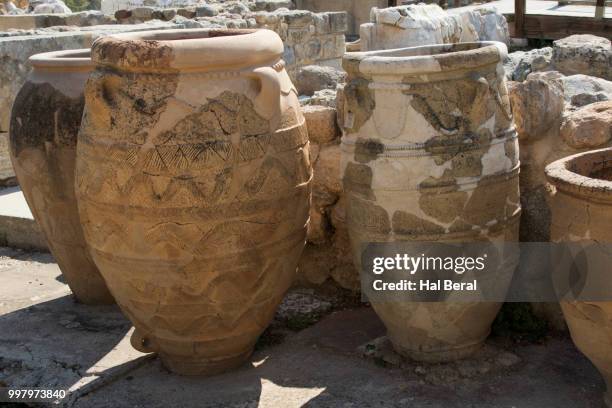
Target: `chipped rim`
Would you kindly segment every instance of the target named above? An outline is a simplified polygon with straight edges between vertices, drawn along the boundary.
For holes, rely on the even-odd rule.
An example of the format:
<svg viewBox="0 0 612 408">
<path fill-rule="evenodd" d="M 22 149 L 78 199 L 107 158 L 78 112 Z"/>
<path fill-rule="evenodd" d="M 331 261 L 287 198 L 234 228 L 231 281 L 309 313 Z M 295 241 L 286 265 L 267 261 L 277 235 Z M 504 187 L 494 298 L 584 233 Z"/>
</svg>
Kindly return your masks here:
<svg viewBox="0 0 612 408">
<path fill-rule="evenodd" d="M 607 163 L 612 167 L 612 147 L 575 154 L 556 161 L 546 166 L 545 173 L 548 181 L 560 190 L 568 194 L 588 199 L 592 199 L 600 201 L 612 201 L 612 181 L 587 176 L 577 171 L 576 167 L 581 165 L 586 167 L 589 173 L 595 170 L 596 166 L 601 166 L 601 169 L 608 168 Z"/>
<path fill-rule="evenodd" d="M 93 71 L 94 65 L 90 57 L 91 53 L 91 49 L 80 49 L 57 51 L 41 53 L 29 57 L 29 62 L 33 68 L 41 70 L 50 71 Z"/>
<path fill-rule="evenodd" d="M 104 66 L 131 72 L 146 72 L 211 71 L 233 70 L 277 63 L 285 50 L 282 41 L 275 32 L 265 29 L 196 29 L 157 30 L 116 34 L 99 38 L 92 44 L 92 59 L 97 66 Z M 135 55 L 135 51 L 142 51 L 142 55 Z"/>
<path fill-rule="evenodd" d="M 467 70 L 498 63 L 504 60 L 507 53 L 507 48 L 505 44 L 495 41 L 483 41 L 479 42 L 472 42 L 430 45 L 384 50 L 378 50 L 362 52 L 348 52 L 343 57 L 343 66 L 347 72 L 358 73 L 369 75 L 388 75 L 392 76 L 413 75 Z"/>
</svg>

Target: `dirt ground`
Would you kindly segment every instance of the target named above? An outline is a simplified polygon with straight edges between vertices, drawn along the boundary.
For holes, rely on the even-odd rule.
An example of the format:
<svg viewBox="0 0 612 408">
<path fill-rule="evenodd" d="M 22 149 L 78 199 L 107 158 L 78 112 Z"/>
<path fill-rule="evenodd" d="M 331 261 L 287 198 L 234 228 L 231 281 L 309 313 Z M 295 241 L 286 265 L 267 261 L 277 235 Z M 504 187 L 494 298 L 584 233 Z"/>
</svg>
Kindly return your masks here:
<svg viewBox="0 0 612 408">
<path fill-rule="evenodd" d="M 163 368 L 156 356 L 138 353 L 129 346 L 130 325 L 116 307 L 94 307 L 75 304 L 50 255 L 0 248 L 0 386 L 60 388 L 70 392 L 60 405 L 74 407 L 349 407 L 481 407 L 554 408 L 602 407 L 603 381 L 590 362 L 577 351 L 568 337 L 563 335 L 548 336 L 541 344 L 527 343 L 518 344 L 503 337 L 492 337 L 474 358 L 449 364 L 426 365 L 403 360 L 391 350 L 384 336 L 384 328 L 372 310 L 365 306 L 333 311 L 312 326 L 299 330 L 300 325 L 287 325 L 300 311 L 295 303 L 306 304 L 308 295 L 292 296 L 280 310 L 285 317 L 263 336 L 250 363 L 235 372 L 208 378 L 192 378 L 173 375 Z M 305 307 L 308 312 L 331 309 L 327 300 L 317 299 Z M 308 320 L 299 316 L 299 323 Z"/>
</svg>

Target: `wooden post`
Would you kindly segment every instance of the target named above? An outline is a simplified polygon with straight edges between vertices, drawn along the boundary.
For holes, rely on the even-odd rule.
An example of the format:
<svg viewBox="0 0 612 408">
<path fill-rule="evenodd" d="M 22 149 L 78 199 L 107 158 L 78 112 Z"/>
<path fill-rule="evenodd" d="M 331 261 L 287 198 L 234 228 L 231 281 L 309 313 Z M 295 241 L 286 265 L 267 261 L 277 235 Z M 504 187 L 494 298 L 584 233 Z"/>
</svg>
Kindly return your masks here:
<svg viewBox="0 0 612 408">
<path fill-rule="evenodd" d="M 597 0 L 595 10 L 595 18 L 603 18 L 605 13 L 605 0 Z"/>
<path fill-rule="evenodd" d="M 515 31 L 514 36 L 517 38 L 524 38 L 524 27 L 526 7 L 526 0 L 515 0 L 515 4 L 514 23 Z M 602 0 L 597 0 L 600 1 Z"/>
</svg>

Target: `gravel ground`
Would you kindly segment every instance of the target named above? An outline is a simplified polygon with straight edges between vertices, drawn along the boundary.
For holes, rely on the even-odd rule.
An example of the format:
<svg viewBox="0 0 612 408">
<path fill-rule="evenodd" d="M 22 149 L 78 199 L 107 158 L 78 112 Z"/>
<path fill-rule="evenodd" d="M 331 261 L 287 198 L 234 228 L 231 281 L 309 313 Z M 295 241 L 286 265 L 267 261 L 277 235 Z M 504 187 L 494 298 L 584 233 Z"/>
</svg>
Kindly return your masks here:
<svg viewBox="0 0 612 408">
<path fill-rule="evenodd" d="M 163 368 L 156 356 L 139 354 L 129 346 L 130 324 L 115 306 L 93 307 L 75 303 L 51 255 L 0 248 L 0 386 L 61 388 L 69 390 L 69 397 L 60 402 L 63 406 L 86 407 L 369 407 L 491 407 L 548 408 L 602 407 L 603 382 L 595 369 L 575 348 L 568 337 L 561 335 L 547 338 L 540 344 L 516 344 L 507 338 L 493 337 L 474 358 L 449 364 L 421 364 L 405 360 L 395 354 L 384 336 L 384 328 L 372 310 L 365 306 L 339 310 L 334 298 L 316 295 L 312 290 L 292 291 L 280 308 L 275 322 L 262 338 L 250 363 L 235 372 L 209 378 L 192 378 L 173 375 Z"/>
</svg>

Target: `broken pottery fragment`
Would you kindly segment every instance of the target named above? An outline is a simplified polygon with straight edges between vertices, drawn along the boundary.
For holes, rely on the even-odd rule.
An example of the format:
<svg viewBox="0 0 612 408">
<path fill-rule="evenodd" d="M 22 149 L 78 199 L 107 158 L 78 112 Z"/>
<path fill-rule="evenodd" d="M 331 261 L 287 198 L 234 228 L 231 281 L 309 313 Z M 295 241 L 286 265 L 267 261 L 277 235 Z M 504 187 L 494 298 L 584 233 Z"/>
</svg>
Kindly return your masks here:
<svg viewBox="0 0 612 408">
<path fill-rule="evenodd" d="M 502 64 L 507 51 L 505 45 L 493 41 L 429 46 L 346 54 L 342 62 L 348 73 L 345 95 L 341 169 L 347 201 L 347 220 L 355 264 L 359 267 L 362 244 L 373 242 L 416 241 L 457 242 L 501 242 L 517 240 L 520 210 L 518 177 L 519 167 L 517 135 L 513 124 Z M 386 325 L 389 337 L 398 352 L 413 359 L 434 362 L 452 360 L 468 356 L 478 348 L 489 334 L 490 326 L 500 307 L 501 303 L 413 302 L 372 302 L 373 307 Z"/>
<path fill-rule="evenodd" d="M 546 166 L 546 177 L 555 189 L 551 195 L 551 242 L 611 243 L 612 236 L 612 149 L 607 148 L 577 154 L 556 161 Z M 573 340 L 580 351 L 587 356 L 603 376 L 607 386 L 605 400 L 608 407 L 612 407 L 612 302 L 572 301 L 574 302 L 561 302 L 561 307 Z"/>
<path fill-rule="evenodd" d="M 158 352 L 163 363 L 172 371 L 187 375 L 214 374 L 239 366 L 248 359 L 259 335 L 265 330 L 292 281 L 305 243 L 309 209 L 311 170 L 307 132 L 296 91 L 281 61 L 283 42 L 270 30 L 195 29 L 143 32 L 104 37 L 93 43 L 92 58 L 96 65 L 85 91 L 86 103 L 77 154 L 77 195 L 86 238 L 95 260 L 121 308 L 137 328 L 131 340 L 135 348 L 147 352 Z"/>
<path fill-rule="evenodd" d="M 74 189 L 74 174 L 77 138 L 84 106 L 83 92 L 86 81 L 93 68 L 88 49 L 53 52 L 34 55 L 29 60 L 32 70 L 16 98 L 12 111 L 10 129 L 11 160 L 21 188 L 29 206 L 67 283 L 78 300 L 87 304 L 106 304 L 114 301 L 103 279 L 89 255 L 80 223 Z"/>
</svg>

